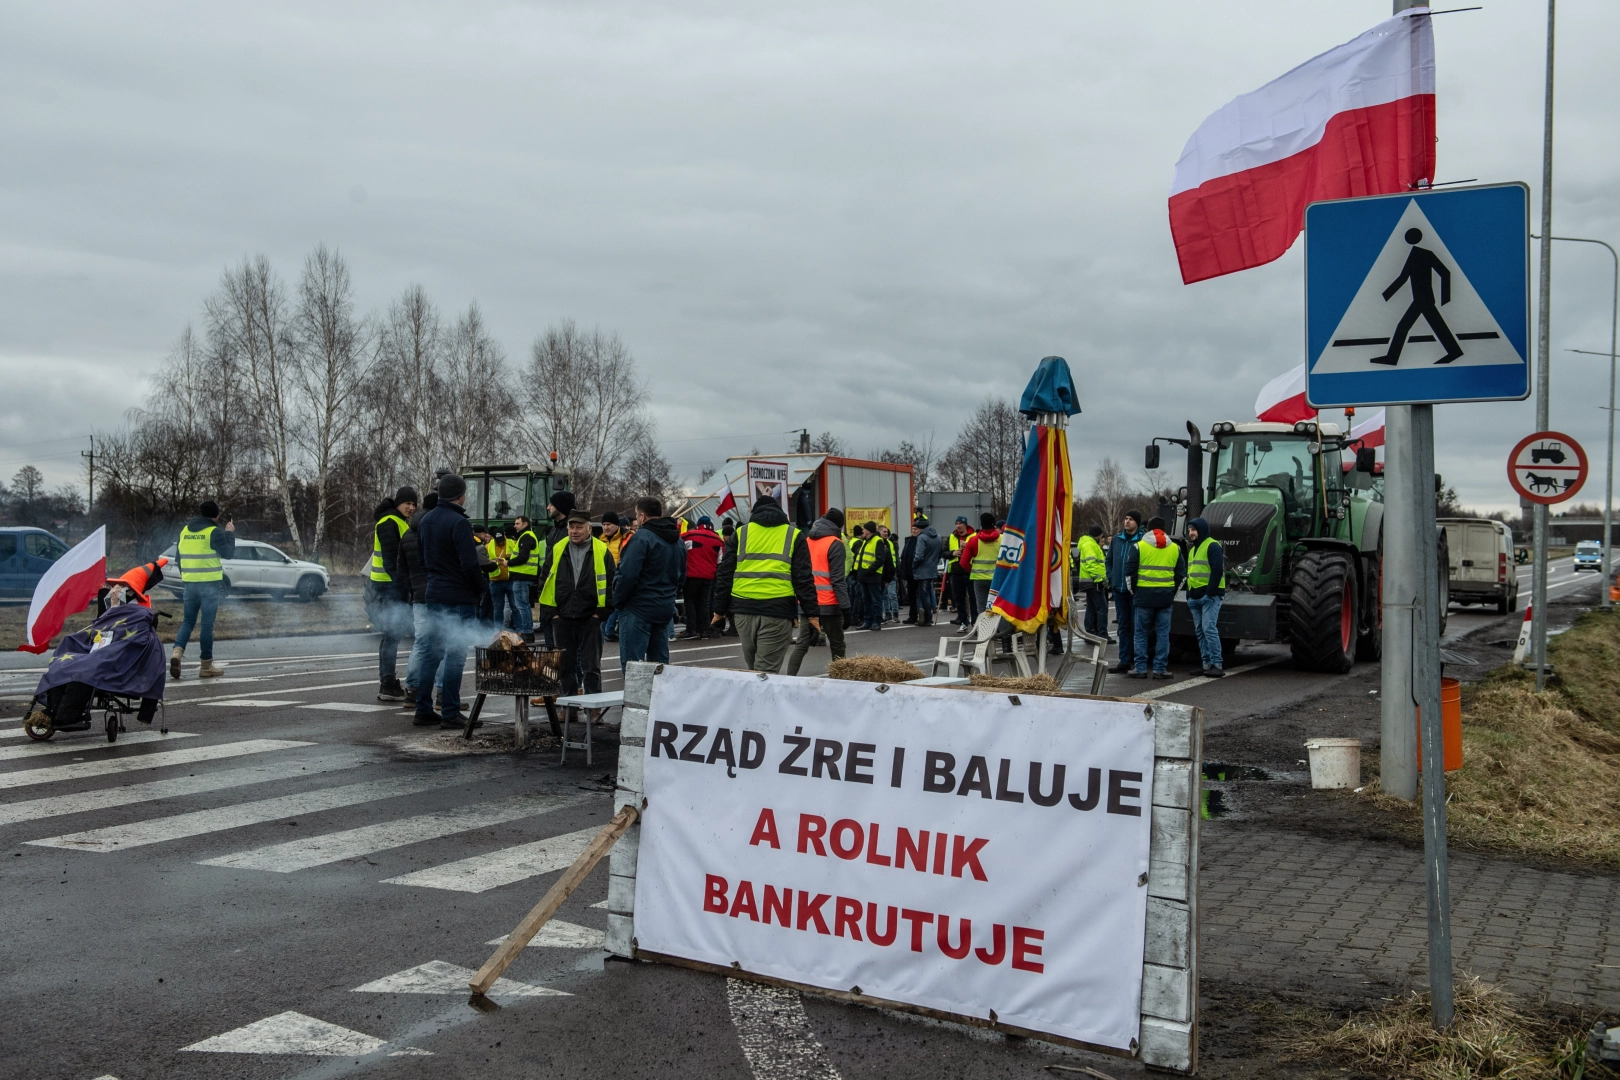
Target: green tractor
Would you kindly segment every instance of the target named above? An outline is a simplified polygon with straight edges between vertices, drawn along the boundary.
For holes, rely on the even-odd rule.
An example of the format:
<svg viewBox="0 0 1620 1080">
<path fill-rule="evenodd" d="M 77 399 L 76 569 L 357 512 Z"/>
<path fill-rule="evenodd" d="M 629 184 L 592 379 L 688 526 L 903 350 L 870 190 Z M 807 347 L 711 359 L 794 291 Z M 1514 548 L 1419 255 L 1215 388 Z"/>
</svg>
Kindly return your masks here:
<svg viewBox="0 0 1620 1080">
<path fill-rule="evenodd" d="M 1240 641 L 1287 642 L 1298 667 L 1310 671 L 1345 673 L 1359 660 L 1379 661 L 1382 648 L 1380 575 L 1382 566 L 1384 512 L 1381 469 L 1371 449 L 1358 449 L 1354 463 L 1341 462 L 1348 436 L 1335 424 L 1304 421 L 1294 424 L 1264 422 L 1215 424 L 1207 443 L 1189 421 L 1189 439 L 1163 438 L 1147 448 L 1146 467 L 1158 468 L 1160 440 L 1188 448 L 1186 495 L 1177 510 L 1176 533 L 1184 539 L 1186 519 L 1203 516 L 1225 551 L 1227 593 L 1219 616 L 1219 631 L 1228 656 Z M 1197 650 L 1185 596 L 1177 596 L 1172 618 L 1172 651 Z M 1447 558 L 1442 530 L 1438 539 L 1444 613 Z M 1207 454 L 1210 467 L 1207 485 L 1204 476 Z"/>
<path fill-rule="evenodd" d="M 466 510 L 473 525 L 494 528 L 510 528 L 516 516 L 523 515 L 543 525 L 547 524 L 546 506 L 554 492 L 568 489 L 571 474 L 568 470 L 557 466 L 554 460 L 543 464 L 482 464 L 465 466 L 461 473 L 468 486 Z"/>
</svg>

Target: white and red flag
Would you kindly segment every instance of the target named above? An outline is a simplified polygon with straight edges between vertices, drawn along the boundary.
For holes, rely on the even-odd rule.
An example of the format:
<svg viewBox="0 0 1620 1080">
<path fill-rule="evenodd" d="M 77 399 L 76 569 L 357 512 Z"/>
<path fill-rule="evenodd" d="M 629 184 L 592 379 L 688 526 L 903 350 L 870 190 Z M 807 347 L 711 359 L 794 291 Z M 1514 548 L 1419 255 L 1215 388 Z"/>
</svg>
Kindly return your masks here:
<svg viewBox="0 0 1620 1080">
<path fill-rule="evenodd" d="M 713 492 L 711 497 L 719 497 L 719 502 L 714 512 L 717 517 L 736 510 L 737 505 L 728 479 L 722 474 L 721 484 Z"/>
<path fill-rule="evenodd" d="M 1316 412 L 1306 401 L 1306 367 L 1302 364 L 1269 381 L 1261 390 L 1255 403 L 1255 413 L 1259 420 L 1271 422 L 1290 423 L 1316 418 Z"/>
<path fill-rule="evenodd" d="M 106 581 L 105 527 L 101 527 L 59 558 L 42 577 L 36 588 L 27 619 L 25 642 L 17 650 L 38 654 L 48 650 L 52 639 L 61 629 L 67 617 L 86 608 Z"/>
<path fill-rule="evenodd" d="M 1265 264 L 1284 255 L 1302 229 L 1304 209 L 1309 202 L 1399 192 L 1432 183 L 1435 161 L 1435 70 L 1432 32 L 1427 7 L 1413 8 L 1312 59 L 1257 90 L 1234 99 L 1206 119 L 1188 141 L 1177 164 L 1169 201 L 1170 226 L 1184 282 L 1189 283 Z"/>
<path fill-rule="evenodd" d="M 1359 442 L 1362 447 L 1375 448 L 1385 444 L 1386 413 L 1384 408 L 1377 408 L 1353 424 L 1350 433 L 1350 442 Z"/>
</svg>

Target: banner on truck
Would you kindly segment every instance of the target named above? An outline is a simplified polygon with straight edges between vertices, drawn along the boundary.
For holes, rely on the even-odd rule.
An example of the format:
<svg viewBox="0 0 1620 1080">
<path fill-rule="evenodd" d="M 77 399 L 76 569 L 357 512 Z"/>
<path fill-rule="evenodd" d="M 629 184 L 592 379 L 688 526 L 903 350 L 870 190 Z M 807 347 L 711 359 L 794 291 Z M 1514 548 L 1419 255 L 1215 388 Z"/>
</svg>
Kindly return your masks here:
<svg viewBox="0 0 1620 1080">
<path fill-rule="evenodd" d="M 889 527 L 892 532 L 891 507 L 850 507 L 845 509 L 846 531 L 852 535 L 869 521 L 881 526 Z"/>
<path fill-rule="evenodd" d="M 636 949 L 980 1019 L 1127 1051 L 1139 1034 L 1150 836 L 1154 726 L 1139 703 L 1023 696 L 794 678 L 712 669 L 665 667 L 654 684 L 644 762 L 645 797 L 633 909 Z"/>
<path fill-rule="evenodd" d="M 788 467 L 787 463 L 750 459 L 746 462 L 747 474 L 747 490 L 750 504 L 762 496 L 774 497 L 782 509 L 788 510 Z"/>
</svg>

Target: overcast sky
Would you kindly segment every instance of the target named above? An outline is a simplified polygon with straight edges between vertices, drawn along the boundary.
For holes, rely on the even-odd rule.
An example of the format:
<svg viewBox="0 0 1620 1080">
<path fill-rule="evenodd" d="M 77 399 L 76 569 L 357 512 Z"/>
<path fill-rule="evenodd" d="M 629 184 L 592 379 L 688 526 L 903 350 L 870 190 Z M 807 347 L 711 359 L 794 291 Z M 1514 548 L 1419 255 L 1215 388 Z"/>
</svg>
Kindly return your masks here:
<svg viewBox="0 0 1620 1080">
<path fill-rule="evenodd" d="M 82 481 L 83 435 L 116 425 L 228 264 L 262 251 L 290 278 L 318 241 L 348 256 L 363 305 L 376 310 L 416 281 L 450 314 L 476 299 L 510 357 L 522 361 L 537 333 L 564 316 L 620 333 L 649 379 L 661 441 L 682 476 L 750 448 L 781 449 L 789 428 L 832 429 L 859 453 L 907 437 L 948 446 L 964 418 L 989 394 L 1016 399 L 1039 357 L 1057 352 L 1071 361 L 1085 410 L 1070 430 L 1079 489 L 1105 455 L 1137 468 L 1148 436 L 1181 433 L 1184 421 L 1249 420 L 1258 387 L 1302 359 L 1301 245 L 1273 265 L 1190 286 L 1181 285 L 1166 222 L 1167 187 L 1184 141 L 1211 110 L 1387 17 L 1390 0 L 955 3 L 530 3 L 234 5 L 4 3 L 0 7 L 0 299 L 0 478 L 32 460 L 54 481 Z M 1528 181 L 1539 201 L 1544 3 L 1487 0 L 1485 10 L 1437 17 L 1438 180 Z M 1564 0 L 1560 12 L 1555 233 L 1620 241 L 1619 6 L 1610 0 Z M 1563 350 L 1608 348 L 1610 265 L 1602 249 L 1559 244 L 1554 260 L 1552 424 L 1584 442 L 1601 470 L 1608 364 Z M 1512 506 L 1502 461 L 1535 417 L 1528 403 L 1440 407 L 1438 467 L 1470 505 Z M 1582 498 L 1602 499 L 1600 472 Z"/>
</svg>

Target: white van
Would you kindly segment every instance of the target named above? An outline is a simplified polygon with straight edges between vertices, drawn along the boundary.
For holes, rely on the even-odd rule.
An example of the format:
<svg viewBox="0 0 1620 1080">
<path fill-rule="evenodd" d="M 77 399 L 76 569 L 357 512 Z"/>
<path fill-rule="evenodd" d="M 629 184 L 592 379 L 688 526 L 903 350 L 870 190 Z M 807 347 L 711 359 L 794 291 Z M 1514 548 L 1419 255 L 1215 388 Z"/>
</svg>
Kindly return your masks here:
<svg viewBox="0 0 1620 1080">
<path fill-rule="evenodd" d="M 1466 604 L 1473 603 L 1494 604 L 1501 615 L 1518 609 L 1518 582 L 1513 555 L 1513 534 L 1503 522 L 1487 519 L 1441 518 L 1438 523 L 1446 530 L 1449 552 L 1450 599 L 1453 603 Z"/>
</svg>

